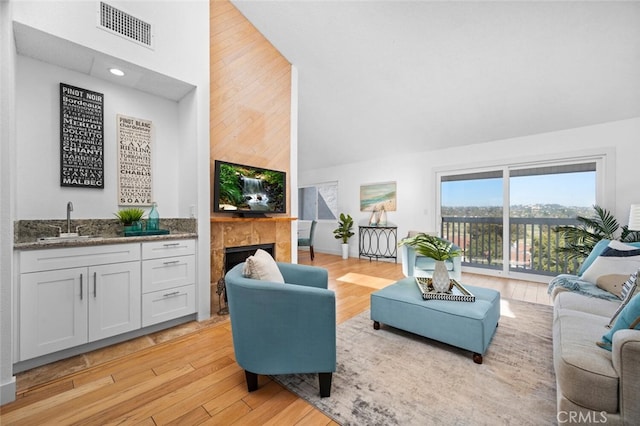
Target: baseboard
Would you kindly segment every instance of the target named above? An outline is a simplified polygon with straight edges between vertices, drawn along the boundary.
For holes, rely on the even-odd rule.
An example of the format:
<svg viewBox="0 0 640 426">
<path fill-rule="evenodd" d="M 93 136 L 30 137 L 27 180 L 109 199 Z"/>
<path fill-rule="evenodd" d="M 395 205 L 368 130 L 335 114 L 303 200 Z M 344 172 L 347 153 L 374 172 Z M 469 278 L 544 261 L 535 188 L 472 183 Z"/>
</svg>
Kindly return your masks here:
<svg viewBox="0 0 640 426">
<path fill-rule="evenodd" d="M 320 250 L 314 246 L 314 250 L 316 254 L 318 253 L 322 253 L 327 254 L 341 256 L 342 254 L 341 250 L 340 249 L 336 250 L 328 250 L 326 249 Z"/>
<path fill-rule="evenodd" d="M 122 342 L 169 328 L 191 321 L 196 320 L 196 313 L 164 322 L 97 341 L 92 342 L 33 358 L 17 362 L 13 364 L 13 373 L 15 374 L 37 367 L 91 351 Z"/>
<path fill-rule="evenodd" d="M 2 405 L 15 401 L 16 397 L 16 377 L 12 375 L 10 381 L 0 384 L 0 405 Z"/>
</svg>

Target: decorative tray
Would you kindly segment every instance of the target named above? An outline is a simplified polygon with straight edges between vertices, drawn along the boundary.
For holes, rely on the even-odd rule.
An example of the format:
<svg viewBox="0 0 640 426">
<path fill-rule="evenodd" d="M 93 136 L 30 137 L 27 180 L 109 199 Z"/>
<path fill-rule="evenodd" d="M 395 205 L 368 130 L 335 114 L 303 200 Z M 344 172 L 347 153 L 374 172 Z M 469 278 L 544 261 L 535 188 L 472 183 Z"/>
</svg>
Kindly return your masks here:
<svg viewBox="0 0 640 426">
<path fill-rule="evenodd" d="M 425 277 L 415 277 L 416 283 L 421 293 L 424 300 L 443 300 L 450 301 L 475 302 L 475 296 L 470 292 L 460 283 L 453 279 L 450 280 L 451 284 L 449 292 L 440 293 L 433 290 L 432 279 Z"/>
</svg>

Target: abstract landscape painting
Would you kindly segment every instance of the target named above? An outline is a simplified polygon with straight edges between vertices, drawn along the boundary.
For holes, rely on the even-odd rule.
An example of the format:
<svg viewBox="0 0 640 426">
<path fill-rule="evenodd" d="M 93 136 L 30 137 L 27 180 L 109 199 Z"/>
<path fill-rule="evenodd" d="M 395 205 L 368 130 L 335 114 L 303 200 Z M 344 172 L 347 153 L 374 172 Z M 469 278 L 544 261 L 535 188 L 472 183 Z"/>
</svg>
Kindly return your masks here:
<svg viewBox="0 0 640 426">
<path fill-rule="evenodd" d="M 386 211 L 396 211 L 396 182 L 387 182 L 385 183 L 366 184 L 360 186 L 360 211 L 378 211 L 384 209 Z"/>
</svg>

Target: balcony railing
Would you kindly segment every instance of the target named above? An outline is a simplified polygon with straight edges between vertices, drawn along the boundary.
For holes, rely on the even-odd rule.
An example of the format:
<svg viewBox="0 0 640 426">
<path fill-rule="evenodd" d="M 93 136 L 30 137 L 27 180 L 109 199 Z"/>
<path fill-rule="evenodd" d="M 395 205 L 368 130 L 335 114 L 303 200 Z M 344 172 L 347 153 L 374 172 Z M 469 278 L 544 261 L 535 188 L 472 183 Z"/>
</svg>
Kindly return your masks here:
<svg viewBox="0 0 640 426">
<path fill-rule="evenodd" d="M 508 230 L 504 227 L 502 217 L 449 217 L 442 217 L 441 236 L 462 248 L 462 264 L 466 266 L 502 270 L 506 257 L 510 271 L 546 275 L 556 275 L 562 273 L 574 273 L 579 268 L 577 262 L 567 259 L 566 255 L 560 253 L 558 249 L 563 242 L 561 234 L 553 231 L 556 226 L 577 225 L 578 221 L 574 219 L 542 218 L 510 218 Z M 509 238 L 508 256 L 504 256 L 503 238 Z"/>
</svg>

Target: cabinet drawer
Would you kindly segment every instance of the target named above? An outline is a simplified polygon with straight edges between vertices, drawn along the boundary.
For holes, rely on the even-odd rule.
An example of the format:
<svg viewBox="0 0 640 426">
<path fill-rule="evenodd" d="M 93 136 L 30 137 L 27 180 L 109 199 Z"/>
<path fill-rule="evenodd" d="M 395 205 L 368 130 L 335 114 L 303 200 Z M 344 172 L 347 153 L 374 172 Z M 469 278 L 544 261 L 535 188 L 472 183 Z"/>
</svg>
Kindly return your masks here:
<svg viewBox="0 0 640 426">
<path fill-rule="evenodd" d="M 142 261 L 142 292 L 147 293 L 186 285 L 195 284 L 195 255 L 188 256 L 179 256 L 148 260 Z"/>
<path fill-rule="evenodd" d="M 140 261 L 140 243 L 135 244 L 119 244 L 83 247 L 51 248 L 39 250 L 25 250 L 20 253 L 20 273 L 71 268 L 96 265 L 135 261 Z"/>
<path fill-rule="evenodd" d="M 152 242 L 146 242 L 142 244 L 142 255 L 143 259 L 153 259 L 167 257 L 189 255 L 195 254 L 195 240 L 162 240 L 164 241 Z"/>
<path fill-rule="evenodd" d="M 144 294 L 142 296 L 142 326 L 144 327 L 176 318 L 195 313 L 195 285 L 190 285 Z"/>
</svg>

